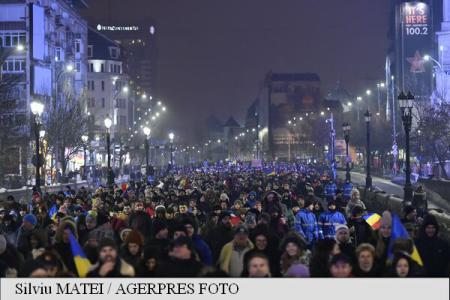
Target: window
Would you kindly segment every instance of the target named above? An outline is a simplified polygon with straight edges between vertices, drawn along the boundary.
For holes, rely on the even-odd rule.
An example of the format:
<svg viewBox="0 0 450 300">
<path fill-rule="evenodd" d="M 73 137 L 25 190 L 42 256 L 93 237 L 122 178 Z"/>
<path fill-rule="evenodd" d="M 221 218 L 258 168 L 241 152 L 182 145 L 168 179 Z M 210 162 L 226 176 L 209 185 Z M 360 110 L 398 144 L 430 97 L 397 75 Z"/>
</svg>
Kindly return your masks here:
<svg viewBox="0 0 450 300">
<path fill-rule="evenodd" d="M 25 45 L 26 38 L 25 37 L 25 33 L 20 33 L 16 32 L 12 33 L 7 32 L 5 33 L 1 33 L 0 36 L 0 46 L 3 47 L 15 47 L 19 44 Z"/>
<path fill-rule="evenodd" d="M 89 66 L 89 72 L 94 72 L 94 67 L 93 63 L 90 63 Z"/>
<path fill-rule="evenodd" d="M 91 84 L 91 90 L 94 91 L 95 89 L 95 81 L 92 81 Z"/>
<path fill-rule="evenodd" d="M 101 87 L 102 91 L 105 91 L 105 83 L 102 79 L 101 83 Z"/>
<path fill-rule="evenodd" d="M 119 55 L 119 49 L 116 47 L 110 47 L 110 54 L 111 58 L 116 59 L 118 59 Z"/>
<path fill-rule="evenodd" d="M 103 62 L 101 65 L 101 72 L 104 73 L 105 71 L 105 66 Z"/>
<path fill-rule="evenodd" d="M 102 108 L 105 108 L 105 98 L 102 98 Z"/>
<path fill-rule="evenodd" d="M 5 61 L 2 66 L 2 73 L 20 73 L 25 71 L 25 66 L 26 64 L 24 60 L 22 59 L 10 59 L 6 61 Z"/>
<path fill-rule="evenodd" d="M 88 58 L 92 58 L 93 56 L 93 45 L 88 45 L 87 52 Z"/>
<path fill-rule="evenodd" d="M 80 72 L 81 70 L 81 63 L 80 62 L 76 62 L 75 66 L 76 65 L 75 67 L 76 71 L 76 72 Z"/>
<path fill-rule="evenodd" d="M 77 39 L 75 41 L 75 49 L 76 53 L 80 53 L 81 51 L 81 40 Z"/>
<path fill-rule="evenodd" d="M 64 57 L 62 53 L 63 53 L 61 47 L 56 47 L 55 50 L 55 61 L 64 61 Z"/>
<path fill-rule="evenodd" d="M 114 65 L 110 64 L 110 73 L 113 73 L 113 66 Z"/>
<path fill-rule="evenodd" d="M 122 66 L 118 65 L 118 72 L 116 72 L 120 74 L 121 72 L 121 67 Z"/>
<path fill-rule="evenodd" d="M 90 98 L 88 102 L 88 107 L 92 108 L 95 107 L 95 98 Z"/>
</svg>

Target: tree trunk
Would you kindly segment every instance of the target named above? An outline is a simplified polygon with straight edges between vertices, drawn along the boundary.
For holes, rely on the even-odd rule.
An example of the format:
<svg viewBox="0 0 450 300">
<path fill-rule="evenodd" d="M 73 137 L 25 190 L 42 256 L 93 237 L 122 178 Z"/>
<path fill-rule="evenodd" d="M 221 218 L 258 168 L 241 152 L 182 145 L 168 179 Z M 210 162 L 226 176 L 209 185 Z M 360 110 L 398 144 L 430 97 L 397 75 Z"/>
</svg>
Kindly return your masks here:
<svg viewBox="0 0 450 300">
<path fill-rule="evenodd" d="M 448 180 L 449 179 L 445 168 L 446 163 L 445 160 L 439 160 L 439 165 L 441 169 L 442 175 L 443 178 Z"/>
<path fill-rule="evenodd" d="M 65 149 L 64 147 L 60 147 L 60 161 L 61 167 L 62 183 L 67 183 L 66 168 L 67 167 L 66 162 L 65 155 L 64 151 Z"/>
</svg>

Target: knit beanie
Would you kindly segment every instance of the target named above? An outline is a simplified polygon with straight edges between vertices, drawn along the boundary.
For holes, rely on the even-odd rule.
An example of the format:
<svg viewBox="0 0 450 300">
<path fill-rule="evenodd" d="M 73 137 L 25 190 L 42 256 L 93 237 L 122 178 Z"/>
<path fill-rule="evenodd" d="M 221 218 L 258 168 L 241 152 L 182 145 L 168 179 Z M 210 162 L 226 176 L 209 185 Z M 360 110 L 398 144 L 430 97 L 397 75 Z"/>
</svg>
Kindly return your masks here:
<svg viewBox="0 0 450 300">
<path fill-rule="evenodd" d="M 310 277 L 310 275 L 309 268 L 303 264 L 293 264 L 287 271 L 284 276 L 285 277 L 294 277 L 299 278 L 306 277 Z"/>
<path fill-rule="evenodd" d="M 24 223 L 26 221 L 30 223 L 34 226 L 36 226 L 37 222 L 37 219 L 35 215 L 31 214 L 26 214 L 23 219 Z"/>
</svg>

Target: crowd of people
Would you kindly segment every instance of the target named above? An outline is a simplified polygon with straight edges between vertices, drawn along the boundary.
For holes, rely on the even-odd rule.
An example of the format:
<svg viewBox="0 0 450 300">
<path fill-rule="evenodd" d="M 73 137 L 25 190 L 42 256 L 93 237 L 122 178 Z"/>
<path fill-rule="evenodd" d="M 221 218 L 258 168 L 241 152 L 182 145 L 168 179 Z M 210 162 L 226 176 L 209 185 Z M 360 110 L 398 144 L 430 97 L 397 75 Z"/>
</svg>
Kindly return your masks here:
<svg viewBox="0 0 450 300">
<path fill-rule="evenodd" d="M 90 190 L 83 187 L 75 191 L 69 186 L 57 193 L 40 193 L 35 190 L 29 203 L 20 204 L 11 196 L 0 206 L 0 277 L 271 277 L 447 277 L 449 273 L 450 249 L 448 243 L 439 237 L 439 225 L 434 216 L 425 212 L 418 213 L 414 206 L 408 205 L 403 208 L 402 222 L 409 234 L 409 238 L 391 239 L 394 213 L 383 211 L 378 229 L 374 229 L 364 218 L 369 212 L 352 182 L 335 182 L 320 167 L 280 163 L 259 168 L 243 164 L 232 166 L 216 165 L 198 168 L 175 169 L 153 182 L 133 182 Z M 91 264 L 87 273 L 82 273 L 75 262 L 71 239 L 75 239 Z M 418 263 L 411 255 L 416 248 L 423 263 Z"/>
</svg>

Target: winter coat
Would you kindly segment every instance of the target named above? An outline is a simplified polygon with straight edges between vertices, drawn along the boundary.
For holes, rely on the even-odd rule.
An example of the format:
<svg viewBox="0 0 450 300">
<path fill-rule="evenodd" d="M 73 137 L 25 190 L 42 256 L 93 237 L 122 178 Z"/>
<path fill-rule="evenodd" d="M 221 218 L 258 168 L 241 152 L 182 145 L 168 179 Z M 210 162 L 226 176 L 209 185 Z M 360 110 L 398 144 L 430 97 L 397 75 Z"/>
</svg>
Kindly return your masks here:
<svg viewBox="0 0 450 300">
<path fill-rule="evenodd" d="M 133 267 L 124 261 L 124 260 L 117 257 L 114 269 L 109 272 L 105 277 L 133 277 L 135 276 L 135 272 Z M 87 277 L 100 277 L 99 273 L 100 269 L 101 266 L 99 262 L 90 267 Z"/>
<path fill-rule="evenodd" d="M 369 224 L 361 217 L 357 218 L 353 217 L 349 219 L 348 226 L 350 229 L 351 235 L 355 246 L 357 246 L 363 243 L 369 243 L 375 246 L 376 244 L 373 231 Z"/>
<path fill-rule="evenodd" d="M 350 200 L 347 204 L 346 208 L 345 209 L 346 216 L 349 218 L 352 216 L 352 211 L 354 207 L 359 206 L 363 208 L 363 210 L 366 210 L 366 207 L 362 200 L 359 199 L 355 201 Z"/>
<path fill-rule="evenodd" d="M 53 246 L 54 248 L 60 256 L 64 264 L 67 268 L 69 271 L 78 276 L 78 274 L 73 257 L 72 251 L 70 243 L 58 242 L 60 243 L 57 243 Z"/>
<path fill-rule="evenodd" d="M 155 277 L 178 277 L 176 278 L 183 277 L 197 277 L 203 269 L 203 264 L 192 258 L 185 260 L 178 259 L 174 258 L 170 258 L 170 259 L 164 262 L 157 267 L 155 271 Z"/>
<path fill-rule="evenodd" d="M 422 260 L 428 276 L 437 277 L 449 277 L 450 269 L 450 248 L 448 243 L 436 235 L 431 238 L 426 235 L 422 227 L 419 236 L 419 238 L 415 240 L 415 244 L 420 255 Z"/>
<path fill-rule="evenodd" d="M 320 234 L 315 215 L 312 211 L 305 209 L 301 209 L 296 215 L 295 229 L 297 233 L 298 233 L 306 240 L 307 244 L 311 247 L 317 240 L 323 238 Z"/>
<path fill-rule="evenodd" d="M 17 238 L 15 246 L 16 246 L 17 250 L 21 252 L 24 257 L 27 257 L 31 251 L 30 238 L 30 236 L 33 231 L 34 230 L 24 230 L 22 226 L 20 226 L 17 232 Z"/>
<path fill-rule="evenodd" d="M 232 229 L 225 226 L 221 224 L 218 224 L 217 227 L 210 231 L 208 235 L 205 239 L 205 240 L 208 244 L 210 247 L 212 254 L 212 259 L 215 263 L 218 259 L 223 246 L 232 240 L 234 235 Z"/>
<path fill-rule="evenodd" d="M 343 187 L 343 194 L 344 200 L 348 201 L 351 197 L 351 193 L 353 189 L 353 184 L 351 183 L 345 183 Z"/>
<path fill-rule="evenodd" d="M 240 274 L 230 274 L 230 267 L 233 254 L 234 251 L 238 252 L 235 248 L 234 241 L 231 241 L 223 246 L 218 261 L 218 266 L 219 264 L 221 270 L 228 274 L 232 276 L 240 276 L 241 272 L 238 273 Z M 239 252 L 240 260 L 241 258 L 242 268 L 243 268 L 244 259 L 244 255 L 248 252 L 254 248 L 254 247 L 253 243 L 249 240 L 248 239 L 246 247 Z"/>
<path fill-rule="evenodd" d="M 142 211 L 134 211 L 130 216 L 128 222 L 128 227 L 132 229 L 137 230 L 144 236 L 146 240 L 151 237 L 152 229 L 152 221 L 149 215 L 146 213 Z"/>
<path fill-rule="evenodd" d="M 345 218 L 343 214 L 337 211 L 326 211 L 320 215 L 318 222 L 319 228 L 322 232 L 324 238 L 334 238 L 335 236 L 336 231 L 335 229 L 337 225 L 341 224 L 345 224 L 347 223 Z"/>
<path fill-rule="evenodd" d="M 194 235 L 192 238 L 193 243 L 196 251 L 199 256 L 202 263 L 206 265 L 211 266 L 213 263 L 211 250 L 207 243 L 198 235 Z"/>
</svg>

